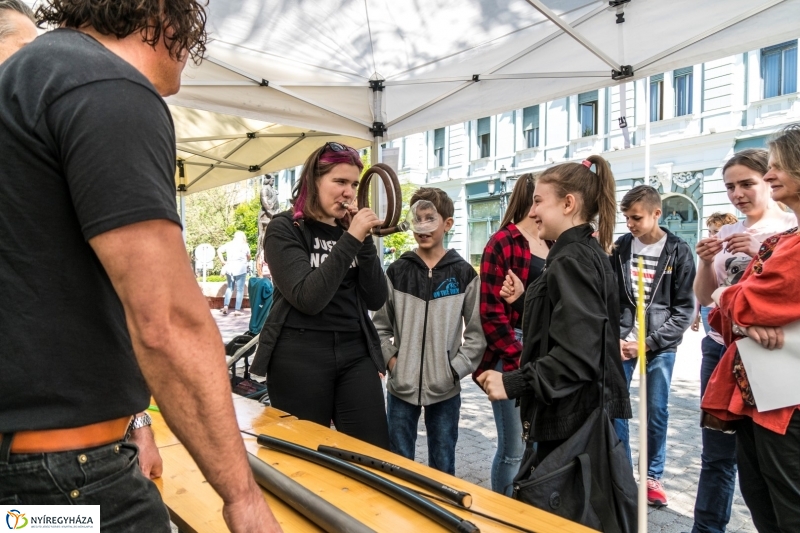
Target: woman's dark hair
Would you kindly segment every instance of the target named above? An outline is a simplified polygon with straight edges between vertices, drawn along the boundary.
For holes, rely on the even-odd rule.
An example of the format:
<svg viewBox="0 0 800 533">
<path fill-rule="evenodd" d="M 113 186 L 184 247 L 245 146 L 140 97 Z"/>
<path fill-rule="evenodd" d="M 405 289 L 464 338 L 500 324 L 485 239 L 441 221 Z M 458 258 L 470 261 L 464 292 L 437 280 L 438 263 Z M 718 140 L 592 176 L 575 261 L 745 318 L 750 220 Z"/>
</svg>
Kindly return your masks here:
<svg viewBox="0 0 800 533">
<path fill-rule="evenodd" d="M 335 151 L 329 148 L 329 142 L 315 151 L 308 157 L 303 166 L 300 177 L 296 184 L 292 195 L 293 219 L 306 218 L 318 219 L 323 217 L 324 213 L 319 203 L 318 188 L 318 182 L 320 178 L 332 170 L 338 164 L 349 164 L 355 166 L 362 172 L 364 166 L 357 151 L 350 147 L 333 143 L 337 146 L 341 146 L 344 150 Z"/>
<path fill-rule="evenodd" d="M 746 149 L 734 154 L 724 165 L 722 169 L 723 175 L 730 168 L 737 165 L 744 166 L 758 173 L 762 176 L 766 174 L 768 169 L 768 152 L 763 149 Z"/>
<path fill-rule="evenodd" d="M 588 222 L 597 224 L 599 243 L 607 253 L 611 252 L 613 241 L 613 235 L 617 212 L 615 181 L 609 165 L 605 159 L 598 155 L 593 155 L 585 159 L 595 167 L 594 172 L 584 163 L 565 163 L 549 168 L 538 177 L 538 182 L 552 184 L 559 198 L 563 198 L 569 194 L 575 195 L 579 202 L 580 216 Z"/>
<path fill-rule="evenodd" d="M 529 214 L 533 201 L 533 196 L 536 180 L 535 176 L 530 173 L 525 173 L 520 176 L 514 185 L 512 193 L 509 199 L 509 204 L 505 214 L 500 224 L 500 228 L 506 227 L 510 223 L 517 223 L 525 219 Z"/>
<path fill-rule="evenodd" d="M 78 29 L 89 26 L 104 35 L 112 35 L 122 39 L 138 32 L 142 32 L 144 42 L 154 47 L 162 38 L 172 57 L 176 59 L 185 52 L 189 53 L 195 63 L 199 63 L 203 57 L 207 40 L 205 3 L 198 0 L 47 0 L 35 11 L 39 26 L 63 27 Z M 168 28 L 173 32 L 168 38 L 163 31 Z"/>
</svg>

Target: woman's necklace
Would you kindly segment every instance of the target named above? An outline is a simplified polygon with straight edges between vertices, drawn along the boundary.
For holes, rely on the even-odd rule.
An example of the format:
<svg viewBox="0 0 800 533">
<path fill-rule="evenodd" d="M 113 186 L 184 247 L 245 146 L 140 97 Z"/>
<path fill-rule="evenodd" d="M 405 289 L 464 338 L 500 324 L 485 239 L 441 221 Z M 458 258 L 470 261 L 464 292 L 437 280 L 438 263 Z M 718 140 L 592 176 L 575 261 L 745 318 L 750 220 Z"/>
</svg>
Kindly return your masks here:
<svg viewBox="0 0 800 533">
<path fill-rule="evenodd" d="M 517 227 L 526 237 L 529 241 L 534 241 L 538 247 L 542 247 L 543 243 L 542 239 L 533 236 L 531 233 L 521 226 L 517 226 Z"/>
</svg>

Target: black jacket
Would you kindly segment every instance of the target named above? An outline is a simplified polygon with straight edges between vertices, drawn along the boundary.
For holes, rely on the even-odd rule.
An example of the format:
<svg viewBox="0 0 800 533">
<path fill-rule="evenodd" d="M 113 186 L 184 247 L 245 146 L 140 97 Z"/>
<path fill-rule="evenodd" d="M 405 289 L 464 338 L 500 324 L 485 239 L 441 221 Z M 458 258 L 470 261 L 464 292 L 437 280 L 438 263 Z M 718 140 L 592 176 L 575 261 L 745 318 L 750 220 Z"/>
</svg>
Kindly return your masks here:
<svg viewBox="0 0 800 533">
<path fill-rule="evenodd" d="M 544 271 L 526 291 L 522 321 L 524 340 L 519 370 L 502 374 L 508 398 L 520 398 L 521 415 L 526 431 L 532 425 L 530 439 L 537 442 L 569 438 L 602 402 L 600 384 L 604 374 L 601 362 L 605 358 L 606 407 L 610 418 L 631 418 L 631 409 L 627 387 L 621 363 L 618 330 L 619 305 L 615 279 L 605 253 L 592 235 L 593 228 L 585 223 L 561 234 L 549 253 Z"/>
<path fill-rule="evenodd" d="M 693 286 L 695 275 L 695 262 L 689 245 L 679 237 L 662 228 L 667 234 L 667 239 L 658 262 L 651 292 L 650 301 L 646 308 L 646 343 L 649 357 L 665 352 L 675 352 L 682 339 L 684 333 L 690 325 L 695 309 Z M 628 233 L 617 240 L 611 259 L 617 281 L 620 304 L 620 324 L 619 339 L 625 339 L 632 330 L 636 315 L 636 306 L 630 278 L 633 235 Z"/>
<path fill-rule="evenodd" d="M 363 243 L 348 233 L 344 233 L 318 268 L 312 270 L 309 260 L 309 252 L 312 248 L 312 235 L 304 230 L 304 219 L 293 220 L 291 211 L 285 211 L 274 217 L 268 226 L 264 238 L 265 258 L 269 266 L 274 286 L 274 302 L 259 337 L 258 347 L 250 370 L 259 375 L 266 375 L 270 359 L 289 311 L 293 307 L 306 314 L 314 315 L 320 312 L 330 301 L 354 260 L 358 259 L 359 272 L 358 289 L 358 312 L 361 328 L 365 335 L 369 352 L 378 372 L 385 371 L 378 334 L 368 316 L 367 310 L 378 311 L 386 301 L 387 289 L 384 276 L 372 237 L 367 237 Z"/>
</svg>

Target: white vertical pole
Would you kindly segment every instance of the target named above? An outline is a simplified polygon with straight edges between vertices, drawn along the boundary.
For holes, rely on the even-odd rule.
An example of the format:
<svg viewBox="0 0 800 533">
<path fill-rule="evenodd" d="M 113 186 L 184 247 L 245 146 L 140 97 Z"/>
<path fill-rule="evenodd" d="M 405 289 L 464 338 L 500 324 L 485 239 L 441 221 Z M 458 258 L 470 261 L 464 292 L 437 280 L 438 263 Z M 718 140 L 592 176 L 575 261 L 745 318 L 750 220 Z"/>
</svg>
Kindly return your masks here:
<svg viewBox="0 0 800 533">
<path fill-rule="evenodd" d="M 180 202 L 180 218 L 184 243 L 186 242 L 186 220 L 185 205 L 185 201 L 184 192 L 181 191 L 179 194 Z"/>
<path fill-rule="evenodd" d="M 645 335 L 643 271 L 643 264 L 640 257 L 638 268 L 639 278 L 637 304 L 639 308 L 637 314 L 639 345 L 639 445 L 639 481 L 638 504 L 638 532 L 647 533 L 648 523 L 647 481 L 648 465 L 647 432 L 647 395 Z M 650 77 L 646 77 L 645 82 L 645 160 L 644 169 L 645 185 L 649 184 L 650 168 Z"/>
</svg>

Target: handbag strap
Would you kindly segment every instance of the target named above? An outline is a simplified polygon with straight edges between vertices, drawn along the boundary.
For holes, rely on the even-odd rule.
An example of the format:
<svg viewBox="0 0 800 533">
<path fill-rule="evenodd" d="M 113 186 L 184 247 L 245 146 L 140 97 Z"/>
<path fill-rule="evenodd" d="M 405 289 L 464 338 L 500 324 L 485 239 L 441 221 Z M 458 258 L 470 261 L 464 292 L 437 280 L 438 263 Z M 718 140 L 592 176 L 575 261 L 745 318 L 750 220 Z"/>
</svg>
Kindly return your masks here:
<svg viewBox="0 0 800 533">
<path fill-rule="evenodd" d="M 581 472 L 584 496 L 583 507 L 583 511 L 579 521 L 582 525 L 586 523 L 587 515 L 591 506 L 590 502 L 592 485 L 591 473 L 591 463 L 588 454 L 583 453 L 577 456 Z"/>
</svg>

